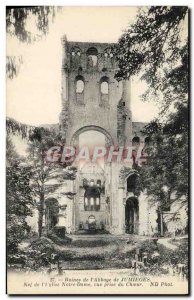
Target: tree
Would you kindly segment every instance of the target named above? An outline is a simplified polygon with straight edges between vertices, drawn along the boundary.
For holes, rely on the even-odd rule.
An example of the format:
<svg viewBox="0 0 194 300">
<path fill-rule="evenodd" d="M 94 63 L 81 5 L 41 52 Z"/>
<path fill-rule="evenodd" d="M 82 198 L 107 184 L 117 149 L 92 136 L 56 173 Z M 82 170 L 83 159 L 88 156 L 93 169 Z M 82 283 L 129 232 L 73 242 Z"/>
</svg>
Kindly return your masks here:
<svg viewBox="0 0 194 300">
<path fill-rule="evenodd" d="M 142 189 L 146 189 L 150 197 L 164 205 L 167 200 L 169 204 L 172 193 L 176 193 L 176 201 L 182 200 L 183 205 L 187 205 L 188 195 L 188 86 L 188 44 L 187 27 L 188 7 L 177 7 L 159 6 L 140 9 L 137 19 L 126 31 L 120 39 L 116 50 L 119 68 L 116 76 L 118 80 L 125 79 L 133 75 L 140 75 L 142 80 L 146 80 L 147 84 L 147 92 L 141 97 L 145 101 L 154 100 L 160 104 L 160 112 L 159 117 L 146 126 L 144 132 L 146 136 L 149 136 L 152 142 L 147 149 L 148 155 L 147 162 L 144 167 L 140 169 Z"/>
<path fill-rule="evenodd" d="M 30 44 L 37 41 L 41 40 L 43 36 L 47 35 L 49 31 L 49 25 L 54 21 L 56 14 L 60 9 L 60 7 L 50 6 L 16 6 L 18 7 L 6 6 L 6 30 L 8 35 L 12 37 L 16 37 L 20 42 Z M 23 65 L 23 60 L 22 56 L 7 56 L 6 60 L 6 64 L 7 78 L 12 79 L 19 74 L 20 67 L 22 63 Z M 35 32 L 29 31 L 26 26 L 29 19 L 34 24 Z"/>
<path fill-rule="evenodd" d="M 29 168 L 21 163 L 21 160 L 14 147 L 9 136 L 7 138 L 7 153 L 6 180 L 6 185 L 7 207 L 6 211 L 7 217 L 7 245 L 8 255 L 12 254 L 18 250 L 18 245 L 26 235 L 30 229 L 26 222 L 26 217 L 32 215 L 32 210 L 34 203 L 32 197 L 32 191 L 30 187 L 30 183 L 31 173 Z"/>
<path fill-rule="evenodd" d="M 33 202 L 39 213 L 38 225 L 40 237 L 42 233 L 42 225 L 44 213 L 45 200 L 57 190 L 62 185 L 65 180 L 74 180 L 76 175 L 76 168 L 70 165 L 70 163 L 62 162 L 59 158 L 59 162 L 54 163 L 47 161 L 47 151 L 53 146 L 61 146 L 61 153 L 63 150 L 63 141 L 61 135 L 56 129 L 40 127 L 35 127 L 23 124 L 18 122 L 13 119 L 7 118 L 6 122 L 7 138 L 9 142 L 7 145 L 7 160 L 15 162 L 17 160 L 19 164 L 23 163 L 31 174 L 29 185 L 31 189 L 30 197 L 32 197 L 34 202 Z M 25 139 L 28 144 L 28 157 L 22 161 L 20 157 L 17 154 L 10 138 L 11 135 L 18 135 Z M 75 194 L 71 192 L 65 192 L 64 195 L 71 199 Z M 9 173 L 8 183 L 11 181 L 11 177 L 14 173 Z M 14 191 L 17 193 L 17 186 Z"/>
<path fill-rule="evenodd" d="M 32 126 L 21 123 L 11 118 L 6 117 L 6 131 L 8 136 L 13 135 L 19 135 L 23 139 L 29 140 L 29 137 L 37 127 Z"/>
<path fill-rule="evenodd" d="M 176 82 L 181 79 L 179 75 L 183 76 L 183 81 L 181 85 L 188 87 L 188 59 L 187 54 L 188 42 L 187 29 L 185 23 L 185 19 L 188 14 L 188 7 L 177 7 L 158 6 L 140 9 L 136 22 L 129 27 L 119 40 L 118 46 L 116 50 L 119 68 L 116 76 L 118 80 L 129 77 L 136 74 L 141 74 L 141 79 L 146 80 L 149 88 L 144 96 L 148 101 L 150 97 L 156 96 L 161 96 L 166 90 L 170 91 L 169 87 L 169 83 L 172 83 L 172 76 Z M 163 96 L 163 104 L 170 105 L 172 100 L 176 100 L 174 96 L 173 99 L 168 98 L 168 102 Z M 185 98 L 185 90 L 183 89 L 183 94 Z M 156 102 L 159 98 L 155 97 Z M 178 87 L 180 84 L 174 84 Z M 173 90 L 170 94 L 172 95 Z"/>
<path fill-rule="evenodd" d="M 75 178 L 76 169 L 72 167 L 67 168 L 66 164 L 61 164 L 50 162 L 46 159 L 47 151 L 53 146 L 62 145 L 61 139 L 60 135 L 56 135 L 56 132 L 53 130 L 49 130 L 41 127 L 35 129 L 31 135 L 30 138 L 28 150 L 28 159 L 30 163 L 32 175 L 31 185 L 33 190 L 33 193 L 36 199 L 37 208 L 39 213 L 38 224 L 39 236 L 43 235 L 42 234 L 42 229 L 44 212 L 45 200 L 51 195 L 63 184 L 64 180 L 74 180 Z"/>
</svg>

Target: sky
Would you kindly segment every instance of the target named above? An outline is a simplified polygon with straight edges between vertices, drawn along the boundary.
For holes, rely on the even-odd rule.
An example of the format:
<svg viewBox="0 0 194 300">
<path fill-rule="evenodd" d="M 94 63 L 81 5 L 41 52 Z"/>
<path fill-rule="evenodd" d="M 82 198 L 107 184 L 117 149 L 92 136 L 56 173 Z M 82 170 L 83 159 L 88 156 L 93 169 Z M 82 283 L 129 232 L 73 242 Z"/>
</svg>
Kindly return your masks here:
<svg viewBox="0 0 194 300">
<path fill-rule="evenodd" d="M 102 42 L 117 42 L 123 31 L 131 23 L 135 20 L 137 12 L 137 7 L 64 7 L 61 12 L 57 14 L 55 20 L 51 25 L 48 35 L 41 40 L 32 44 L 21 43 L 16 38 L 7 36 L 7 55 L 22 56 L 23 62 L 18 76 L 12 80 L 7 80 L 7 116 L 26 124 L 32 125 L 49 124 L 58 123 L 61 109 L 61 71 L 62 55 L 61 38 L 65 33 L 69 41 Z M 158 111 L 157 107 L 151 102 L 147 103 L 142 102 L 140 98 L 141 94 L 146 90 L 146 84 L 137 78 L 132 78 L 131 87 L 131 97 L 133 121 L 148 122 L 156 116 Z M 34 20 L 30 19 L 27 23 L 27 30 L 35 32 Z"/>
</svg>

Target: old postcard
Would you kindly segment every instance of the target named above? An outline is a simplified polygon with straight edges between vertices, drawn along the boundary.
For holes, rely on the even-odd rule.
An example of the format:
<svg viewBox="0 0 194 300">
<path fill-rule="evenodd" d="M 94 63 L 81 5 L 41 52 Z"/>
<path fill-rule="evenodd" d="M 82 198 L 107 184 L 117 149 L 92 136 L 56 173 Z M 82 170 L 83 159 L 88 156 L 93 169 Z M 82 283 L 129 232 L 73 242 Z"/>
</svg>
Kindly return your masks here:
<svg viewBox="0 0 194 300">
<path fill-rule="evenodd" d="M 188 295 L 189 291 L 189 220 L 189 175 L 188 166 L 189 131 L 188 86 L 189 80 L 188 27 L 189 9 L 185 6 L 110 7 L 62 7 L 40 6 L 13 7 L 7 6 L 6 11 L 7 45 L 7 113 L 6 124 L 7 133 L 6 154 L 7 210 L 7 293 L 11 295 L 26 294 L 59 294 Z"/>
</svg>

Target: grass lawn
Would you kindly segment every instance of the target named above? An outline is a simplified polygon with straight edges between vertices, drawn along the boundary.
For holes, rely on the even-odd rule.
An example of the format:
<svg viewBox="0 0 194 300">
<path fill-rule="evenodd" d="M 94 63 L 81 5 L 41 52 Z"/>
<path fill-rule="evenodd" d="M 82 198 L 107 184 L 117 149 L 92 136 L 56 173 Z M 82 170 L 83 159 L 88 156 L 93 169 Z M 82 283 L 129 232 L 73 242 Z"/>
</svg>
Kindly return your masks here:
<svg viewBox="0 0 194 300">
<path fill-rule="evenodd" d="M 106 269 L 125 268 L 129 268 L 130 255 L 131 251 L 136 248 L 136 242 L 132 242 L 127 245 L 129 238 L 125 239 L 110 239 L 107 237 L 106 239 L 96 238 L 94 240 L 90 239 L 85 239 L 73 240 L 70 245 L 62 246 L 56 245 L 54 246 L 57 253 L 59 254 L 63 269 Z"/>
<path fill-rule="evenodd" d="M 15 257 L 11 256 L 10 265 L 21 263 L 22 269 L 42 270 L 45 269 L 49 269 L 51 265 L 57 266 L 59 262 L 60 267 L 63 271 L 72 269 L 73 270 L 81 270 L 86 269 L 90 270 L 101 269 L 129 269 L 132 265 L 132 261 L 137 253 L 146 253 L 148 258 L 146 263 L 141 270 L 144 274 L 167 274 L 168 267 L 176 268 L 176 265 L 180 263 L 185 265 L 188 271 L 188 239 L 184 238 L 177 240 L 175 249 L 171 249 L 150 238 L 130 235 L 121 237 L 107 235 L 95 236 L 73 236 L 72 239 L 66 238 L 67 244 L 57 243 L 49 238 L 45 237 L 38 238 L 15 255 Z M 169 239 L 169 243 L 174 243 L 174 240 Z M 55 261 L 52 261 L 53 254 L 56 258 Z"/>
</svg>

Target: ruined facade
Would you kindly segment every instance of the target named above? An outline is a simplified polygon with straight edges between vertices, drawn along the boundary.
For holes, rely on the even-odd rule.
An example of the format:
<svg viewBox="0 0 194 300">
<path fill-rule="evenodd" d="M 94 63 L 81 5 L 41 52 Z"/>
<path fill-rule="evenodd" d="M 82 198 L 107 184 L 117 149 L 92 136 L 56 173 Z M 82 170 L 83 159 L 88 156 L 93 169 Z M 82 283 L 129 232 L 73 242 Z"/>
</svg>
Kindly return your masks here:
<svg viewBox="0 0 194 300">
<path fill-rule="evenodd" d="M 62 69 L 62 109 L 60 117 L 60 130 L 66 145 L 78 148 L 82 145 L 95 145 L 109 147 L 114 146 L 114 153 L 117 158 L 121 147 L 139 145 L 146 146 L 146 140 L 141 131 L 145 124 L 138 122 L 133 122 L 132 118 L 130 86 L 130 80 L 119 82 L 114 78 L 117 66 L 114 54 L 114 44 L 102 43 L 70 42 L 64 37 L 62 41 L 63 52 Z M 45 213 L 45 225 L 49 230 L 54 226 L 61 228 L 65 227 L 68 234 L 77 233 L 95 229 L 99 233 L 108 232 L 115 235 L 129 234 L 150 235 L 157 233 L 163 234 L 163 215 L 159 212 L 157 204 L 151 203 L 145 193 L 136 194 L 135 190 L 138 173 L 133 167 L 133 161 L 126 163 L 115 160 L 109 162 L 105 160 L 94 162 L 90 160 L 86 162 L 73 162 L 78 169 L 75 181 L 66 181 L 53 195 L 58 208 L 54 210 L 52 206 L 53 201 L 46 202 Z M 71 193 L 71 197 L 66 195 L 67 191 Z"/>
<path fill-rule="evenodd" d="M 62 112 L 60 117 L 61 131 L 67 145 L 80 146 L 80 136 L 84 133 L 91 131 L 95 136 L 95 132 L 101 133 L 104 137 L 105 146 L 114 146 L 116 152 L 119 151 L 119 147 L 132 144 L 133 137 L 140 138 L 139 134 L 141 127 L 136 124 L 134 132 L 133 127 L 131 107 L 130 81 L 118 82 L 115 78 L 115 74 L 117 67 L 116 61 L 114 55 L 114 44 L 99 43 L 68 42 L 65 37 L 62 41 L 63 51 L 62 78 Z M 86 230 L 90 227 L 90 223 L 95 222 L 96 229 L 105 230 L 113 234 L 122 234 L 126 233 L 139 234 L 148 234 L 150 220 L 147 219 L 148 215 L 148 205 L 145 199 L 139 200 L 134 194 L 132 184 L 130 185 L 136 175 L 133 171 L 132 165 L 127 166 L 131 171 L 122 178 L 122 169 L 126 166 L 116 161 L 108 162 L 104 161 L 103 166 L 96 163 L 89 162 L 78 166 L 78 170 L 77 177 L 74 184 L 75 195 L 73 200 L 72 223 L 66 225 L 68 232 L 76 232 L 80 230 Z M 144 137 L 142 136 L 138 143 L 144 143 Z M 152 223 L 156 221 L 157 215 Z M 85 136 L 87 141 L 87 133 Z"/>
</svg>

